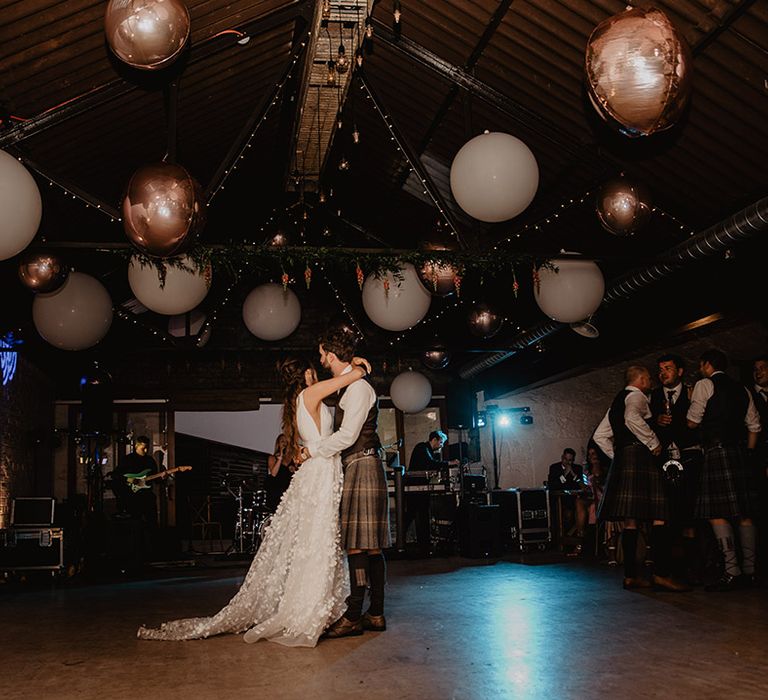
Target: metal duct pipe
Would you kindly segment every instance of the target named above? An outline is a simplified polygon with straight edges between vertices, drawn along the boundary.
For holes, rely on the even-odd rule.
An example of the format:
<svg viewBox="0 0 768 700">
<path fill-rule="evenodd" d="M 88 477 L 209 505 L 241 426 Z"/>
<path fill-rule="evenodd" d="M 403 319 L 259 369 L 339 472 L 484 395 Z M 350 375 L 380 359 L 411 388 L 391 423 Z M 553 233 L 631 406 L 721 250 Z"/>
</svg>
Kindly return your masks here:
<svg viewBox="0 0 768 700">
<path fill-rule="evenodd" d="M 725 252 L 729 247 L 756 234 L 768 231 L 768 196 L 738 212 L 727 219 L 708 228 L 664 253 L 658 263 L 631 271 L 615 280 L 604 296 L 603 305 L 626 299 L 638 291 L 654 284 L 689 263 Z M 466 364 L 460 369 L 459 374 L 462 379 L 468 379 L 514 355 L 519 351 L 558 331 L 564 324 L 547 320 L 512 339 L 510 350 L 497 352 Z"/>
</svg>

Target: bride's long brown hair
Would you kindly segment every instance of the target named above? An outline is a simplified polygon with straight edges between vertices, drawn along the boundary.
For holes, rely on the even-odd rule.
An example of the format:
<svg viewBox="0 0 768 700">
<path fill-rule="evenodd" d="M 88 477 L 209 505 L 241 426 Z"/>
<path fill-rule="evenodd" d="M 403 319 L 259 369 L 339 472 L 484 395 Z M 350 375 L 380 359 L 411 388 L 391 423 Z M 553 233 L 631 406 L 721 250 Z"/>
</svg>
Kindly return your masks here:
<svg viewBox="0 0 768 700">
<path fill-rule="evenodd" d="M 286 441 L 286 463 L 294 462 L 298 463 L 300 455 L 296 412 L 297 408 L 297 398 L 299 394 L 306 386 L 305 374 L 307 370 L 313 369 L 313 365 L 305 358 L 293 357 L 278 362 L 277 369 L 279 377 L 284 393 L 284 398 L 282 416 L 282 431 Z"/>
</svg>

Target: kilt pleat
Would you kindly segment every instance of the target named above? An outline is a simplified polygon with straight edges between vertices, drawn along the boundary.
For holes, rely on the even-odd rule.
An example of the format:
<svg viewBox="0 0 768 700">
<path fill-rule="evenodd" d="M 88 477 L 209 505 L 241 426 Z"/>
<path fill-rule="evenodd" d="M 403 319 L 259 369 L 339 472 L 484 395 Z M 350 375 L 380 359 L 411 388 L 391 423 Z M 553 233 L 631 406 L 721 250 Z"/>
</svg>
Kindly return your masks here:
<svg viewBox="0 0 768 700">
<path fill-rule="evenodd" d="M 661 471 L 656 465 L 652 454 L 644 445 L 632 444 L 617 451 L 608 473 L 603 496 L 598 509 L 598 517 L 603 520 L 622 520 L 632 518 L 640 520 L 668 520 L 670 516 L 669 500 L 663 482 Z"/>
<path fill-rule="evenodd" d="M 702 518 L 752 517 L 758 513 L 758 495 L 757 480 L 742 450 L 737 446 L 718 446 L 709 448 L 705 451 L 698 498 L 696 505 L 696 516 Z"/>
<path fill-rule="evenodd" d="M 389 509 L 386 475 L 382 462 L 377 455 L 352 458 L 349 463 L 344 465 L 344 481 L 341 502 L 340 524 L 342 545 L 345 550 L 386 548 L 390 546 Z"/>
</svg>

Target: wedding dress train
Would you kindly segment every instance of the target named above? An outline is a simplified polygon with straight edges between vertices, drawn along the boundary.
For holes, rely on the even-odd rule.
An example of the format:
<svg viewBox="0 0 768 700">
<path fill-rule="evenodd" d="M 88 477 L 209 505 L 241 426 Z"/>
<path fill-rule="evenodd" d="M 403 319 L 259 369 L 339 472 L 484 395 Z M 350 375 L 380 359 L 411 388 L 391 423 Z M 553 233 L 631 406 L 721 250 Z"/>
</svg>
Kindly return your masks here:
<svg viewBox="0 0 768 700">
<path fill-rule="evenodd" d="M 245 642 L 254 642 L 264 638 L 284 645 L 314 647 L 324 629 L 343 614 L 349 589 L 346 558 L 340 546 L 339 525 L 339 508 L 343 479 L 340 457 L 312 458 L 303 463 L 293 478 L 282 499 L 239 591 L 225 607 L 212 617 L 182 619 L 164 623 L 158 628 L 140 627 L 138 638 L 154 640 L 183 640 L 203 638 L 223 633 L 244 633 Z M 319 428 L 304 405 L 302 391 L 297 400 L 297 428 L 304 444 L 332 433 L 332 419 L 329 409 L 321 403 Z"/>
</svg>

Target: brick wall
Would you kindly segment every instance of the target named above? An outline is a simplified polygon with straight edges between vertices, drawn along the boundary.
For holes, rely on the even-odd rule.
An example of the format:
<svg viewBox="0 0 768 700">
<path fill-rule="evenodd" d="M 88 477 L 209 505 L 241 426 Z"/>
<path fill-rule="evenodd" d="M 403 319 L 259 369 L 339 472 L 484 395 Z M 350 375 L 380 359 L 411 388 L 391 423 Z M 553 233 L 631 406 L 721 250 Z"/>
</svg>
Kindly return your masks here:
<svg viewBox="0 0 768 700">
<path fill-rule="evenodd" d="M 53 385 L 44 374 L 20 354 L 14 378 L 2 390 L 2 398 L 0 402 L 0 528 L 7 527 L 9 518 L 11 499 L 15 497 L 52 495 L 52 450 L 54 403 Z"/>
</svg>

